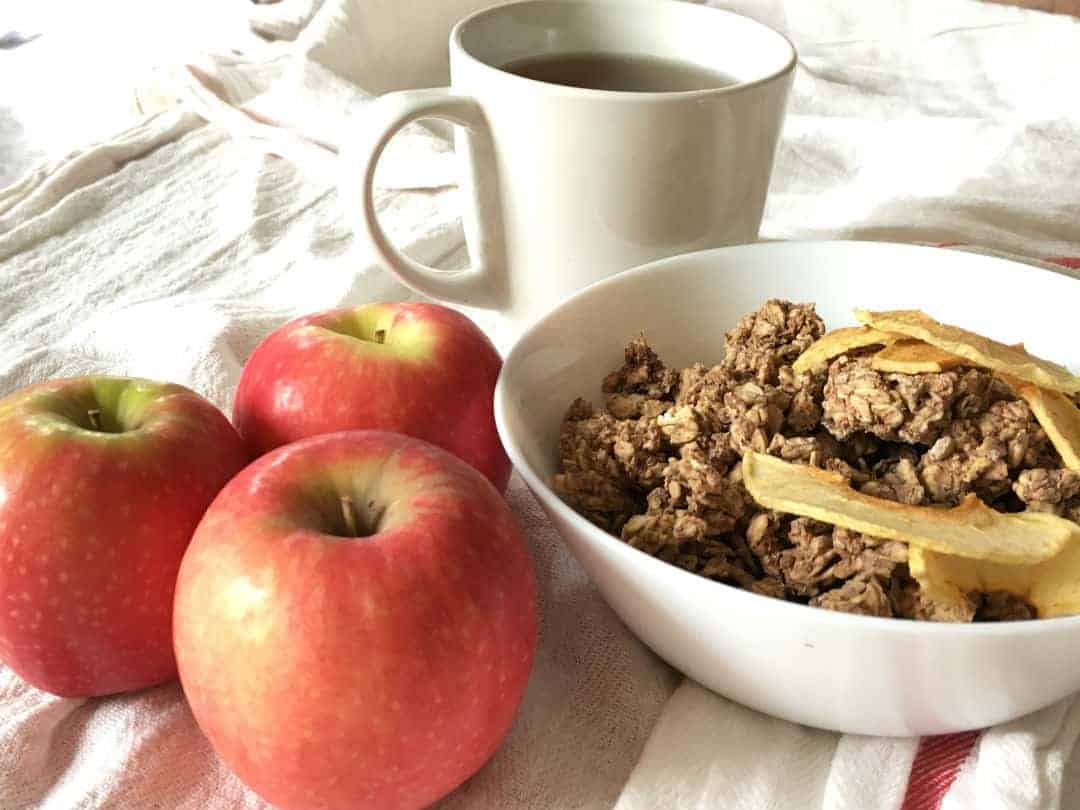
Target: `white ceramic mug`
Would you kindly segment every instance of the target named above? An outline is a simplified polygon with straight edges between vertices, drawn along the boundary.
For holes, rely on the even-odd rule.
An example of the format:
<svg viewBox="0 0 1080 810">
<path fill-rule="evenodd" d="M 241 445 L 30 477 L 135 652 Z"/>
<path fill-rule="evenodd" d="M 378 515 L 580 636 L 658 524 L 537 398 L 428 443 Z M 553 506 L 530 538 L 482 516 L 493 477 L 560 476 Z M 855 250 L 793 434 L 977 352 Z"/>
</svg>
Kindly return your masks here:
<svg viewBox="0 0 1080 810">
<path fill-rule="evenodd" d="M 449 38 L 452 87 L 403 91 L 383 96 L 365 108 L 359 132 L 347 140 L 342 152 L 341 196 L 357 233 L 407 286 L 434 299 L 500 311 L 515 332 L 569 294 L 596 280 L 656 258 L 704 248 L 753 241 L 757 236 L 796 57 L 791 42 L 767 27 L 734 13 L 672 0 L 529 0 L 482 10 L 458 22 Z M 421 118 L 442 118 L 454 123 L 457 151 L 465 157 L 464 191 L 472 203 L 464 224 L 472 265 L 452 272 L 427 267 L 406 256 L 392 244 L 376 219 L 373 190 L 374 169 L 385 144 L 404 125 Z M 688 62 L 730 76 L 736 83 L 714 89 L 683 92 L 622 92 L 576 88 L 532 80 L 501 70 L 501 66 L 530 57 L 585 52 L 641 55 Z"/>
</svg>

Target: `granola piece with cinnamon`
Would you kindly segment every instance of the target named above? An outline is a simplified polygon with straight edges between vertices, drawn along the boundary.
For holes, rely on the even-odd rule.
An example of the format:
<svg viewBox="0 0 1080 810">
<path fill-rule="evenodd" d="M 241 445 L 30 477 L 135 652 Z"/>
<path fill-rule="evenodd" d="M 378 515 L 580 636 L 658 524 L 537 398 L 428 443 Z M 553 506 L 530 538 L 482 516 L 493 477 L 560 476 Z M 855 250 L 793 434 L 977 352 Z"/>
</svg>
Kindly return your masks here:
<svg viewBox="0 0 1080 810">
<path fill-rule="evenodd" d="M 683 445 L 695 441 L 704 431 L 703 421 L 691 407 L 686 405 L 679 405 L 671 408 L 657 416 L 657 423 L 664 434 L 673 445 Z"/>
<path fill-rule="evenodd" d="M 792 592 L 809 598 L 838 586 L 845 580 L 861 576 L 888 579 L 896 566 L 907 562 L 907 544 L 872 537 L 806 518 L 797 518 L 791 522 L 787 536 L 790 548 L 780 552 L 778 564 L 784 581 Z"/>
<path fill-rule="evenodd" d="M 906 565 L 898 568 L 891 579 L 889 593 L 893 609 L 893 615 L 897 617 L 925 621 L 964 623 L 973 621 L 979 604 L 979 599 L 972 595 L 959 602 L 940 603 L 926 597 L 918 583 L 911 577 Z"/>
<path fill-rule="evenodd" d="M 585 514 L 589 520 L 610 531 L 618 531 L 630 516 L 641 509 L 642 495 L 662 482 L 667 456 L 663 433 L 655 421 L 647 418 L 619 420 L 605 410 L 597 410 L 580 398 L 573 403 L 561 428 L 560 439 L 561 472 L 554 477 L 554 488 L 571 506 Z"/>
<path fill-rule="evenodd" d="M 830 461 L 839 458 L 841 451 L 840 444 L 828 434 L 822 431 L 808 436 L 786 436 L 782 434 L 774 435 L 765 452 L 788 461 L 803 463 L 820 468 L 825 468 Z"/>
<path fill-rule="evenodd" d="M 833 547 L 832 526 L 805 518 L 798 518 L 791 522 L 787 537 L 790 546 L 779 553 L 778 564 L 784 581 L 792 592 L 802 597 L 811 597 L 840 584 L 840 578 L 834 570 L 841 560 L 839 552 Z"/>
<path fill-rule="evenodd" d="M 662 481 L 668 461 L 668 449 L 663 432 L 654 419 L 643 417 L 637 420 L 619 420 L 616 425 L 614 435 L 613 452 L 620 465 L 625 476 L 638 491 L 646 492 L 659 485 Z"/>
<path fill-rule="evenodd" d="M 874 466 L 871 478 L 857 487 L 860 491 L 869 495 L 911 505 L 921 505 L 927 501 L 926 490 L 920 479 L 915 462 L 909 457 L 901 457 L 893 459 L 886 459 Z"/>
<path fill-rule="evenodd" d="M 605 407 L 610 414 L 618 419 L 656 418 L 671 406 L 671 402 L 667 400 L 652 399 L 643 394 L 632 394 L 614 393 L 607 397 Z"/>
<path fill-rule="evenodd" d="M 1066 469 L 1034 469 L 1021 472 L 1013 486 L 1014 492 L 1031 511 L 1047 512 L 1059 515 L 1080 523 L 1080 472 Z"/>
<path fill-rule="evenodd" d="M 856 460 L 857 467 L 843 458 L 830 458 L 825 461 L 824 469 L 842 475 L 853 488 L 860 489 L 862 485 L 871 480 L 870 466 L 862 460 Z"/>
<path fill-rule="evenodd" d="M 689 408 L 705 432 L 727 431 L 731 426 L 732 414 L 727 398 L 739 383 L 727 369 L 719 365 L 708 367 L 697 364 L 683 370 L 675 403 L 676 410 Z"/>
<path fill-rule="evenodd" d="M 717 554 L 709 558 L 700 571 L 701 575 L 710 579 L 735 585 L 745 589 L 752 589 L 758 582 L 753 573 L 748 570 L 738 559 L 734 552 L 726 554 Z"/>
<path fill-rule="evenodd" d="M 908 555 L 908 547 L 906 543 L 876 537 L 841 527 L 833 527 L 833 546 L 841 555 L 842 564 L 837 568 L 837 573 L 844 579 L 859 576 L 869 576 L 887 579 L 892 576 L 898 566 L 907 563 Z"/>
<path fill-rule="evenodd" d="M 1061 466 L 1061 460 L 1043 428 L 1039 425 L 1027 403 L 1022 400 L 995 401 L 976 417 L 980 434 L 985 438 L 990 438 L 1004 446 L 1006 450 L 1006 461 L 1011 471 L 1039 467 Z"/>
<path fill-rule="evenodd" d="M 785 537 L 792 518 L 771 510 L 757 512 L 750 518 L 745 531 L 745 542 L 759 562 L 760 567 L 767 575 L 780 581 L 784 581 L 781 559 L 782 552 L 789 547 Z"/>
<path fill-rule="evenodd" d="M 919 463 L 920 476 L 931 502 L 956 505 L 969 493 L 974 492 L 989 501 L 1008 491 L 1010 483 L 1005 447 L 993 438 L 983 439 L 976 426 L 969 420 L 963 420 L 950 425 L 948 434 L 938 439 Z"/>
<path fill-rule="evenodd" d="M 685 414 L 692 413 L 701 431 L 728 431 L 736 437 L 739 448 L 767 446 L 775 434 L 798 435 L 812 431 L 820 420 L 823 376 L 797 375 L 787 366 L 779 368 L 774 382 L 762 382 L 756 379 L 740 379 L 729 369 L 722 365 L 706 368 L 700 365 L 684 369 L 674 411 Z"/>
<path fill-rule="evenodd" d="M 639 506 L 631 495 L 613 478 L 591 471 L 557 473 L 553 480 L 554 489 L 570 506 L 600 528 L 613 533 L 618 533 L 626 521 L 639 510 Z"/>
<path fill-rule="evenodd" d="M 790 366 L 803 351 L 824 334 L 824 323 L 816 313 L 813 304 L 794 304 L 787 300 L 771 299 L 754 312 L 745 316 L 725 335 L 725 350 L 724 367 L 741 378 L 751 377 L 761 383 L 776 383 L 781 366 Z"/>
<path fill-rule="evenodd" d="M 620 536 L 622 540 L 631 546 L 653 556 L 658 556 L 661 549 L 667 546 L 673 546 L 677 549 L 679 542 L 674 533 L 675 514 L 672 510 L 632 515 L 621 527 Z"/>
<path fill-rule="evenodd" d="M 812 598 L 809 603 L 812 606 L 830 610 L 877 617 L 893 617 L 892 603 L 886 590 L 878 579 L 873 577 L 858 577 L 847 581 L 838 587 Z"/>
<path fill-rule="evenodd" d="M 742 484 L 728 475 L 722 464 L 716 463 L 716 453 L 724 453 L 723 449 L 701 445 L 696 442 L 681 446 L 678 459 L 671 459 L 664 472 L 663 489 L 674 506 L 685 508 L 705 522 L 709 534 L 714 535 L 730 532 L 747 511 L 752 501 Z"/>
<path fill-rule="evenodd" d="M 740 454 L 748 450 L 765 452 L 772 439 L 778 432 L 783 422 L 783 413 L 777 406 L 765 402 L 737 410 L 731 422 L 730 437 L 732 445 Z"/>
<path fill-rule="evenodd" d="M 818 429 L 822 416 L 822 401 L 825 376 L 820 374 L 796 374 L 790 366 L 784 365 L 779 368 L 777 387 L 790 398 L 785 410 L 784 428 L 788 432 L 799 434 Z"/>
<path fill-rule="evenodd" d="M 953 417 L 958 419 L 976 417 L 988 410 L 995 402 L 1016 400 L 1016 396 L 1005 382 L 982 369 L 972 368 L 959 368 L 951 372 L 955 377 L 956 397 L 953 404 Z"/>
<path fill-rule="evenodd" d="M 779 599 L 788 599 L 789 595 L 785 585 L 781 580 L 770 576 L 760 578 L 754 582 L 746 589 L 757 594 Z"/>
<path fill-rule="evenodd" d="M 714 530 L 705 519 L 686 509 L 673 506 L 670 499 L 660 489 L 650 500 L 650 511 L 630 518 L 623 527 L 620 537 L 630 545 L 693 573 L 748 589 L 758 583 L 760 574 L 755 560 L 749 550 Z M 654 500 L 657 494 L 662 500 Z"/>
<path fill-rule="evenodd" d="M 796 436 L 812 428 L 820 410 L 812 384 L 806 375 L 792 383 L 790 391 L 779 385 L 762 384 L 752 381 L 737 383 L 721 374 L 708 374 L 686 394 L 685 405 L 675 407 L 674 412 L 694 415 L 700 430 L 722 430 L 729 433 L 733 447 L 741 452 L 751 448 L 764 452 L 778 435 Z"/>
<path fill-rule="evenodd" d="M 872 369 L 870 357 L 851 357 L 844 354 L 830 364 L 824 390 L 823 423 L 833 436 L 842 441 L 859 432 L 865 432 L 885 440 L 930 444 L 951 421 L 951 406 L 956 397 L 955 373 L 909 375 L 883 373 Z"/>
<path fill-rule="evenodd" d="M 919 462 L 919 475 L 931 502 L 956 505 L 969 493 L 974 492 L 987 501 L 992 501 L 1011 490 L 1013 473 L 1035 466 L 1056 464 L 1056 454 L 1043 429 L 1038 425 L 1026 403 L 1017 400 L 993 402 L 986 411 L 976 417 L 959 419 L 950 424 L 945 433 L 928 449 Z"/>
<path fill-rule="evenodd" d="M 554 476 L 553 485 L 557 493 L 573 508 L 595 524 L 609 531 L 618 532 L 629 517 L 640 510 L 640 505 L 632 490 L 614 450 L 617 420 L 605 411 L 597 412 L 586 400 L 578 399 L 571 405 L 560 431 L 560 472 Z"/>
<path fill-rule="evenodd" d="M 676 551 L 683 541 L 702 536 L 699 523 L 687 514 L 685 510 L 667 509 L 660 511 L 634 515 L 622 527 L 621 538 L 631 546 L 656 556 L 663 548 L 670 547 Z"/>
<path fill-rule="evenodd" d="M 979 600 L 979 606 L 974 617 L 974 621 L 1012 621 L 1032 619 L 1036 618 L 1036 611 L 1031 605 L 1019 597 L 1007 592 L 993 592 L 982 594 Z"/>
<path fill-rule="evenodd" d="M 642 334 L 634 339 L 625 349 L 623 366 L 607 375 L 602 386 L 604 392 L 608 394 L 638 394 L 654 400 L 668 400 L 673 399 L 679 378 L 678 373 L 664 364 L 648 344 L 645 338 Z"/>
</svg>

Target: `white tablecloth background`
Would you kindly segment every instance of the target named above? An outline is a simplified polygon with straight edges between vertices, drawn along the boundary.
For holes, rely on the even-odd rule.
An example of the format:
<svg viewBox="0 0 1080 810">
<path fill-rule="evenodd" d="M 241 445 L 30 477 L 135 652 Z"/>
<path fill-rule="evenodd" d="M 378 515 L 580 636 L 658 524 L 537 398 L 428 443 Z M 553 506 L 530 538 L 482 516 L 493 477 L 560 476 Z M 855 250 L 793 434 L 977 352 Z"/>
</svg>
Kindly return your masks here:
<svg viewBox="0 0 1080 810">
<path fill-rule="evenodd" d="M 104 371 L 184 381 L 228 409 L 241 364 L 262 335 L 291 316 L 333 306 L 407 294 L 356 247 L 339 214 L 329 154 L 282 133 L 291 127 L 333 146 L 345 113 L 363 115 L 365 92 L 444 82 L 444 36 L 451 20 L 483 1 L 287 0 L 254 10 L 259 31 L 285 40 L 251 47 L 256 60 L 233 53 L 198 59 L 201 75 L 215 77 L 230 104 L 248 107 L 283 127 L 264 142 L 230 134 L 268 135 L 234 108 L 219 102 L 185 70 L 164 70 L 141 80 L 131 98 L 152 115 L 121 134 L 51 161 L 0 195 L 0 391 L 46 377 Z M 1039 257 L 1080 254 L 1080 26 L 1072 19 L 958 0 L 872 4 L 856 0 L 736 0 L 715 3 L 762 19 L 789 34 L 800 49 L 800 65 L 762 233 L 765 238 L 852 238 L 969 243 Z M 492 762 L 442 805 L 453 808 L 899 808 L 918 741 L 848 737 L 800 728 L 750 712 L 685 681 L 634 640 L 607 609 L 515 478 L 509 498 L 529 531 L 545 615 L 536 669 L 516 726 Z M 263 807 L 216 758 L 195 726 L 177 685 L 101 700 L 63 700 L 36 693 L 0 666 L 0 808 L 204 808 Z M 1080 730 L 1080 709 L 1070 700 L 984 735 L 942 804 L 945 809 L 1080 807 L 1080 768 L 1072 755 Z M 465 261 L 453 164 L 446 142 L 415 128 L 395 144 L 381 171 L 380 210 L 392 235 L 426 261 L 452 267 Z M 301 164 L 263 154 L 264 143 Z"/>
</svg>

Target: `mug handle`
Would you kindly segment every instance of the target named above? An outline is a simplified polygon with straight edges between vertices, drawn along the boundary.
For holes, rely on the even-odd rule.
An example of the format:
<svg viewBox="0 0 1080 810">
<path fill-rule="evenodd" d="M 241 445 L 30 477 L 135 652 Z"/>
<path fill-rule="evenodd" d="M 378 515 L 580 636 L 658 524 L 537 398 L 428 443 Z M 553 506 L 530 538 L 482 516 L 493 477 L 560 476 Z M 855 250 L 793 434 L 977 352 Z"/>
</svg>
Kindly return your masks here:
<svg viewBox="0 0 1080 810">
<path fill-rule="evenodd" d="M 407 287 L 421 294 L 448 302 L 475 307 L 498 309 L 503 306 L 494 269 L 502 257 L 503 241 L 493 146 L 489 128 L 479 103 L 472 97 L 454 92 L 450 87 L 393 92 L 382 96 L 365 105 L 356 124 L 342 144 L 338 189 L 347 218 L 357 236 L 365 238 L 376 255 Z M 470 234 L 469 244 L 473 265 L 464 270 L 448 271 L 431 268 L 408 257 L 392 243 L 378 222 L 374 198 L 374 176 L 378 161 L 385 147 L 395 133 L 418 118 L 443 118 L 464 129 L 464 138 L 458 138 L 458 147 L 464 146 L 472 174 L 463 185 L 470 186 L 477 214 L 475 232 Z"/>
</svg>

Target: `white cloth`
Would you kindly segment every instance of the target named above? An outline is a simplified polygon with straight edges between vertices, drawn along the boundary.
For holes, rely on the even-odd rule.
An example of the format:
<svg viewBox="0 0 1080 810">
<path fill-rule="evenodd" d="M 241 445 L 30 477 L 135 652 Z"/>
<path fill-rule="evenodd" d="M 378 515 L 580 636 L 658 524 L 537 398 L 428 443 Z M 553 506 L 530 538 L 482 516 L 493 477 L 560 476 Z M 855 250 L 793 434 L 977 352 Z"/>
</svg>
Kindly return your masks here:
<svg viewBox="0 0 1080 810">
<path fill-rule="evenodd" d="M 0 195 L 0 391 L 45 377 L 94 371 L 143 375 L 188 383 L 227 409 L 242 362 L 266 331 L 298 313 L 407 293 L 357 249 L 339 214 L 327 154 L 343 111 L 363 115 L 364 81 L 389 82 L 398 67 L 416 83 L 440 83 L 445 4 L 326 0 L 285 54 L 253 66 L 235 57 L 207 59 L 196 65 L 230 108 L 181 70 L 153 89 L 162 110 L 116 138 L 46 167 Z M 838 237 L 970 242 L 1033 256 L 1080 255 L 1080 116 L 1068 83 L 1080 73 L 1080 26 L 1068 19 L 967 2 L 868 4 L 853 0 L 804 4 L 794 0 L 717 2 L 765 20 L 792 36 L 802 56 L 762 234 L 765 238 Z M 545 615 L 536 669 L 512 733 L 490 764 L 442 804 L 454 808 L 866 808 L 900 808 L 917 741 L 842 737 L 766 718 L 684 681 L 634 639 L 609 612 L 516 478 L 508 497 L 529 531 Z M 61 700 L 37 693 L 0 666 L 0 808 L 212 808 L 265 806 L 226 771 L 200 735 L 176 685 L 98 701 Z M 944 808 L 1054 808 L 1080 805 L 1080 768 L 1073 754 L 1080 728 L 1080 708 L 1070 700 L 985 734 L 945 800 Z M 448 145 L 415 127 L 383 160 L 379 208 L 390 234 L 424 261 L 448 267 L 465 262 Z M 383 42 L 364 48 L 358 31 L 419 32 L 416 47 Z M 231 138 L 221 124 L 204 125 L 195 109 L 257 138 Z M 241 106 L 276 125 L 277 132 L 253 129 Z"/>
<path fill-rule="evenodd" d="M 137 120 L 147 99 L 135 96 L 132 90 L 155 65 L 182 63 L 204 49 L 241 49 L 250 57 L 282 48 L 251 31 L 259 26 L 245 15 L 249 2 L 210 0 L 109 0 L 105 2 L 72 2 L 68 0 L 4 0 L 0 5 L 0 35 L 11 28 L 35 39 L 15 49 L 0 48 L 0 187 L 16 181 L 33 160 L 56 159 L 91 142 L 108 139 Z M 292 7 L 303 0 L 282 0 Z"/>
</svg>

